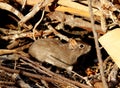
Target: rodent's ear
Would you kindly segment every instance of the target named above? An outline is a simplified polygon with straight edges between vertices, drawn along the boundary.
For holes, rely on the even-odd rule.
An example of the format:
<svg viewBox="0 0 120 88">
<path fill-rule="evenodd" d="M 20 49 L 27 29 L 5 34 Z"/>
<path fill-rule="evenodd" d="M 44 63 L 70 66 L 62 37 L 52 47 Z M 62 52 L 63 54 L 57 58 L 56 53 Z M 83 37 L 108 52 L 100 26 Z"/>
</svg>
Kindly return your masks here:
<svg viewBox="0 0 120 88">
<path fill-rule="evenodd" d="M 74 39 L 70 39 L 69 42 L 69 49 L 75 49 L 78 45 L 78 44 Z"/>
</svg>

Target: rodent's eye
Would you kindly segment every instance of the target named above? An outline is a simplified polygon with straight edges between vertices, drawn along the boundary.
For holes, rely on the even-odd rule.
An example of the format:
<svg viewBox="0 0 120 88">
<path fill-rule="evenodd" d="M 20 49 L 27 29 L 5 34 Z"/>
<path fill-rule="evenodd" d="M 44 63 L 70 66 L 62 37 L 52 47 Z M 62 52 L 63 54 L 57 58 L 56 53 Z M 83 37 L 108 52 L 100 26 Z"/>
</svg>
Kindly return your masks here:
<svg viewBox="0 0 120 88">
<path fill-rule="evenodd" d="M 83 49 L 85 46 L 86 45 L 80 44 L 79 47 L 81 49 Z"/>
</svg>

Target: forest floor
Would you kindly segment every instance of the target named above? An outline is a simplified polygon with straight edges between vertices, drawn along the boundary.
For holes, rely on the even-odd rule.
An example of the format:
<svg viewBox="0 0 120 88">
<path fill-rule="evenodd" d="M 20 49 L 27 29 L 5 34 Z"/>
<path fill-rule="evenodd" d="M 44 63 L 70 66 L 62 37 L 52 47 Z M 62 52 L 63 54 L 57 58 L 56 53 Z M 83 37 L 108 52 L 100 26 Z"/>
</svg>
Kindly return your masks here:
<svg viewBox="0 0 120 88">
<path fill-rule="evenodd" d="M 120 27 L 119 24 L 119 6 L 120 2 L 117 0 L 110 1 L 104 0 L 107 2 L 101 2 L 98 0 L 92 0 L 91 5 L 92 3 L 92 11 L 90 11 L 90 3 L 88 4 L 89 0 L 80 0 L 82 1 L 76 0 L 19 0 L 0 0 L 0 88 L 58 88 L 105 88 L 120 88 L 120 72 L 119 68 L 101 44 L 98 44 L 99 47 L 96 47 L 95 39 L 99 43 L 97 39 L 103 35 L 107 32 Z M 67 70 L 65 69 L 49 63 L 49 61 L 41 62 L 36 59 L 37 56 L 33 56 L 28 52 L 30 47 L 35 41 L 41 39 L 52 39 L 59 40 L 63 43 L 68 43 L 73 46 L 67 46 L 67 48 L 73 47 L 76 45 L 77 41 L 81 41 L 92 47 L 87 53 L 82 55 L 78 57 L 76 61 L 73 65 L 72 71 Z M 66 53 L 70 51 L 60 50 L 59 49 L 55 56 L 62 54 L 59 52 L 64 52 Z M 95 51 L 100 49 L 100 55 Z M 91 13 L 93 13 L 93 19 L 95 20 L 91 19 Z M 39 51 L 39 46 L 38 49 L 36 48 L 35 52 Z M 97 35 L 97 38 L 94 34 L 94 30 Z M 94 21 L 94 26 L 93 28 L 92 21 Z M 50 47 L 49 43 L 46 47 Z M 85 48 L 84 52 L 87 50 Z M 104 81 L 107 83 L 105 85 Z M 102 59 L 102 62 L 99 60 Z M 101 58 L 98 57 L 101 56 Z"/>
</svg>

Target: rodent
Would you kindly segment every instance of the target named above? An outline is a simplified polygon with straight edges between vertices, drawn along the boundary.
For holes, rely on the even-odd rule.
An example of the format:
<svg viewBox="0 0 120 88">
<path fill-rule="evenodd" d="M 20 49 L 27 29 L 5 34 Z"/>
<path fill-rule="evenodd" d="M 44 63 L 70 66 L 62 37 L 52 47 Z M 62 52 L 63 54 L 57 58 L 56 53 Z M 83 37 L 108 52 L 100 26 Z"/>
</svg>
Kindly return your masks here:
<svg viewBox="0 0 120 88">
<path fill-rule="evenodd" d="M 78 57 L 84 54 L 85 54 L 90 51 L 91 47 L 91 46 L 85 43 L 81 42 L 77 42 L 77 46 L 72 49 L 69 47 L 69 43 L 63 43 L 59 40 L 51 39 L 40 39 L 36 40 L 30 47 L 29 49 L 29 53 L 32 57 L 36 58 L 39 61 L 43 62 L 47 62 L 53 65 L 69 70 L 72 70 L 73 65 L 72 67 L 72 65 L 76 62 Z"/>
</svg>

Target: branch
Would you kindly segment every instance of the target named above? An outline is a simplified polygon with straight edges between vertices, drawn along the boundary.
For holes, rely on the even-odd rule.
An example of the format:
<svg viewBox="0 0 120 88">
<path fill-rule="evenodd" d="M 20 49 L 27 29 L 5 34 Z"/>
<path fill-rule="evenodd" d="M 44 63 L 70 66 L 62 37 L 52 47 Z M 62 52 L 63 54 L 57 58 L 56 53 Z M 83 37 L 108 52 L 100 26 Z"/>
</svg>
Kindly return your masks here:
<svg viewBox="0 0 120 88">
<path fill-rule="evenodd" d="M 91 18 L 91 22 L 92 28 L 93 33 L 95 42 L 96 50 L 99 63 L 99 66 L 102 79 L 103 85 L 104 88 L 108 88 L 107 84 L 105 80 L 106 80 L 104 74 L 103 63 L 100 50 L 98 40 L 97 32 L 95 30 L 94 21 L 93 16 L 92 5 L 91 4 L 92 0 L 88 0 L 89 10 Z"/>
</svg>

